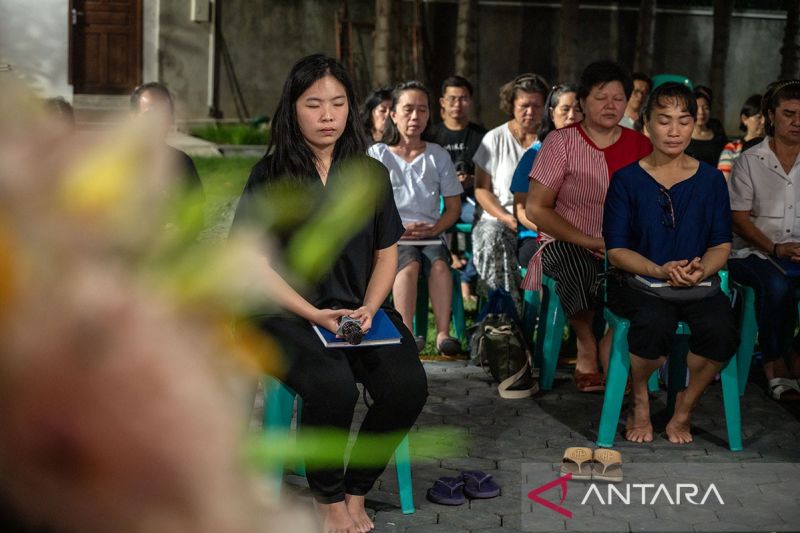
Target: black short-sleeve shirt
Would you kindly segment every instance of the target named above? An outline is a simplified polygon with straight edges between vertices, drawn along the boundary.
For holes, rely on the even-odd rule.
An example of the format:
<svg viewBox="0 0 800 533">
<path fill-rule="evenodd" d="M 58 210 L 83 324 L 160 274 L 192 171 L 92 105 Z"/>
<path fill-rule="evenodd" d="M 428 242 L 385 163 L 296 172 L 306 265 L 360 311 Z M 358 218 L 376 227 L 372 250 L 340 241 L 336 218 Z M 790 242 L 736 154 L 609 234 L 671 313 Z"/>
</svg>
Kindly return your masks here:
<svg viewBox="0 0 800 533">
<path fill-rule="evenodd" d="M 448 129 L 442 122 L 427 127 L 423 134 L 423 139 L 441 145 L 449 154 L 453 163 L 459 171 L 463 165 L 465 171 L 469 174 L 475 174 L 474 165 L 472 159 L 487 131 L 480 125 L 470 122 L 464 129 L 456 131 Z M 464 196 L 474 197 L 474 188 L 470 186 L 469 190 L 465 190 Z"/>
<path fill-rule="evenodd" d="M 363 304 L 367 286 L 372 275 L 374 255 L 377 250 L 389 247 L 398 241 L 405 231 L 394 201 L 388 171 L 383 165 L 371 158 L 364 156 L 362 163 L 368 166 L 370 178 L 384 181 L 373 204 L 364 208 L 375 211 L 363 228 L 356 232 L 340 252 L 330 271 L 319 281 L 301 293 L 307 300 L 318 308 L 356 308 Z M 247 182 L 234 217 L 234 228 L 246 220 L 255 221 L 253 210 L 258 195 L 270 195 L 270 184 L 277 184 L 281 178 L 275 179 L 268 172 L 268 155 L 254 167 Z M 317 206 L 323 202 L 326 196 L 339 187 L 348 187 L 347 178 L 337 171 L 337 164 L 331 170 L 325 186 L 318 175 L 308 178 L 309 201 Z M 292 224 L 293 230 L 285 231 L 275 236 L 281 248 L 285 247 L 303 223 Z"/>
</svg>

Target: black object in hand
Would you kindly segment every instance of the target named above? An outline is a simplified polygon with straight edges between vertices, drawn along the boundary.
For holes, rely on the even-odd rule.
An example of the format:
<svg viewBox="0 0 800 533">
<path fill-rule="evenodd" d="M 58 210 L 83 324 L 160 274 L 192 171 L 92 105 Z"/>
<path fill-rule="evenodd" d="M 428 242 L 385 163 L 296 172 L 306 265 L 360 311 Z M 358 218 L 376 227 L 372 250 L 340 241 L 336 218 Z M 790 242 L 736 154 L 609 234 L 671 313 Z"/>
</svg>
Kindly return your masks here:
<svg viewBox="0 0 800 533">
<path fill-rule="evenodd" d="M 339 326 L 336 333 L 337 335 L 343 337 L 350 345 L 359 345 L 363 338 L 363 333 L 360 321 L 347 316 L 342 316 L 339 320 Z"/>
<path fill-rule="evenodd" d="M 470 175 L 474 174 L 474 164 L 468 161 L 463 160 L 459 160 L 455 162 L 455 169 L 457 174 L 464 173 Z"/>
</svg>

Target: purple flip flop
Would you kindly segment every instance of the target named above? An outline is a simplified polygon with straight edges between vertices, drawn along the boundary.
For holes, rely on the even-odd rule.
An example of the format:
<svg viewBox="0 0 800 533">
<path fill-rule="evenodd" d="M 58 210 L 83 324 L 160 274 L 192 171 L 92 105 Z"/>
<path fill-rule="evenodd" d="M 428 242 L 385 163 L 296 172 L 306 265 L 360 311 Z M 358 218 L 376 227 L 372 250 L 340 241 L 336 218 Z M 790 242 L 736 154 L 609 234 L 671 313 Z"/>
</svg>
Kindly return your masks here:
<svg viewBox="0 0 800 533">
<path fill-rule="evenodd" d="M 427 499 L 432 502 L 443 505 L 455 506 L 464 504 L 466 500 L 464 494 L 464 488 L 465 484 L 461 478 L 447 477 L 441 477 L 435 481 L 433 486 L 427 492 Z"/>
<path fill-rule="evenodd" d="M 500 487 L 493 481 L 492 476 L 480 471 L 464 471 L 461 475 L 460 479 L 464 482 L 464 487 L 463 491 L 470 499 L 486 499 L 496 497 L 500 494 Z"/>
</svg>

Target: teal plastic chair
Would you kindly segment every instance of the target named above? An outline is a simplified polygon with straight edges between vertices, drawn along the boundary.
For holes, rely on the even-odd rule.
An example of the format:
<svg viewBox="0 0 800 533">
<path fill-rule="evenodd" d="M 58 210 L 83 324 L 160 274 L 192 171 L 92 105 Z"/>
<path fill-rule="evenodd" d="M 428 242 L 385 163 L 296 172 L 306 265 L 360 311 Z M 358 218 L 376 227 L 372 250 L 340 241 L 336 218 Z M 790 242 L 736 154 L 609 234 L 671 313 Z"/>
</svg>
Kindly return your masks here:
<svg viewBox="0 0 800 533">
<path fill-rule="evenodd" d="M 540 295 L 539 291 L 525 290 L 523 294 L 523 333 L 525 337 L 529 342 L 533 343 L 534 333 L 539 313 L 540 299 Z"/>
<path fill-rule="evenodd" d="M 734 283 L 734 288 L 736 292 L 742 300 L 742 314 L 740 320 L 740 343 L 737 352 L 739 387 L 739 392 L 740 396 L 744 396 L 752 361 L 753 353 L 756 341 L 758 330 L 755 311 L 755 292 L 753 288 Z"/>
<path fill-rule="evenodd" d="M 556 283 L 554 279 L 542 274 L 542 290 L 540 294 L 539 317 L 537 328 L 537 339 L 534 358 L 536 367 L 540 369 L 539 384 L 541 390 L 551 390 L 558 361 L 564 327 L 566 323 L 566 318 L 557 293 L 555 289 Z"/>
<path fill-rule="evenodd" d="M 302 410 L 302 400 L 295 392 L 275 378 L 267 376 L 263 381 L 265 405 L 263 416 L 263 426 L 267 434 L 285 436 L 289 432 L 293 415 L 295 400 L 297 401 L 296 424 L 300 425 Z M 397 475 L 401 510 L 403 514 L 413 514 L 415 510 L 413 502 L 412 479 L 408 435 L 400 443 L 394 453 L 394 458 Z M 270 476 L 274 483 L 275 494 L 280 494 L 281 484 L 283 473 L 283 465 L 278 465 Z M 305 465 L 301 462 L 294 466 L 294 472 L 299 475 L 305 476 Z"/>
<path fill-rule="evenodd" d="M 741 341 L 737 352 L 739 377 L 739 388 L 740 396 L 744 395 L 752 363 L 752 359 L 757 338 L 758 330 L 755 311 L 755 292 L 753 288 L 736 283 L 734 283 L 735 290 L 742 300 L 742 315 L 740 321 L 740 331 Z M 796 296 L 798 300 L 798 314 L 800 314 L 800 291 L 797 291 Z"/>
<path fill-rule="evenodd" d="M 535 366 L 540 369 L 539 385 L 542 390 L 551 390 L 557 366 L 566 318 L 556 290 L 556 282 L 552 277 L 542 274 L 542 291 L 540 295 L 539 316 L 537 327 L 537 339 L 535 351 Z M 648 387 L 651 392 L 659 391 L 658 371 L 655 371 L 648 381 Z"/>
<path fill-rule="evenodd" d="M 685 85 L 691 90 L 695 89 L 690 79 L 682 75 L 665 73 L 653 75 L 651 79 L 652 83 L 652 90 L 659 86 L 665 83 L 669 82 L 673 82 Z"/>
<path fill-rule="evenodd" d="M 523 311 L 522 322 L 523 334 L 526 340 L 533 346 L 534 336 L 537 320 L 537 316 L 539 315 L 540 297 L 539 291 L 525 290 L 523 293 Z M 520 266 L 520 274 L 522 279 L 526 278 L 527 269 Z"/>
<path fill-rule="evenodd" d="M 630 325 L 629 321 L 617 316 L 606 307 L 605 317 L 613 332 L 611 353 L 597 442 L 598 447 L 613 447 L 621 410 L 625 387 L 630 370 L 630 358 L 627 338 Z M 736 353 L 720 372 L 723 391 L 723 399 L 729 445 L 730 451 L 739 451 L 743 449 L 741 429 L 741 418 L 739 398 L 738 356 Z M 685 382 L 686 370 L 685 358 L 688 351 L 688 337 L 690 333 L 688 325 L 680 322 L 676 331 L 677 339 L 669 358 L 669 387 L 667 407 L 669 414 L 674 408 L 675 398 L 681 384 Z M 722 286 L 724 291 L 729 294 L 727 282 L 727 272 L 721 270 Z"/>
<path fill-rule="evenodd" d="M 463 344 L 466 339 L 466 321 L 462 295 L 461 290 L 461 276 L 458 270 L 451 269 L 452 281 L 451 321 L 456 338 Z M 428 296 L 429 298 L 427 279 L 424 275 L 420 275 L 418 284 L 417 297 L 415 309 L 415 315 L 413 323 L 415 336 L 421 336 L 427 339 L 428 323 Z"/>
</svg>

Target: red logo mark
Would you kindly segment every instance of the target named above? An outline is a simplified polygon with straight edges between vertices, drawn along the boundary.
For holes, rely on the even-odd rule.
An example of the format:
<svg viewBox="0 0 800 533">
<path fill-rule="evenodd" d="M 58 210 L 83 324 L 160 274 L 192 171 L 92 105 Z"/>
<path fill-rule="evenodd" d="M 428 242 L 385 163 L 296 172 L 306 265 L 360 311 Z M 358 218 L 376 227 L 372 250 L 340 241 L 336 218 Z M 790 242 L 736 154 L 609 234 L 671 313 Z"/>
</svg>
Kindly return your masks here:
<svg viewBox="0 0 800 533">
<path fill-rule="evenodd" d="M 568 488 L 567 483 L 572 477 L 572 473 L 567 473 L 559 478 L 534 489 L 528 493 L 528 498 L 539 504 L 563 515 L 568 518 L 572 518 L 573 514 L 572 512 L 560 506 L 566 500 Z M 557 486 L 561 486 L 561 499 L 558 506 L 551 502 L 540 497 L 539 494 L 547 491 Z"/>
</svg>

